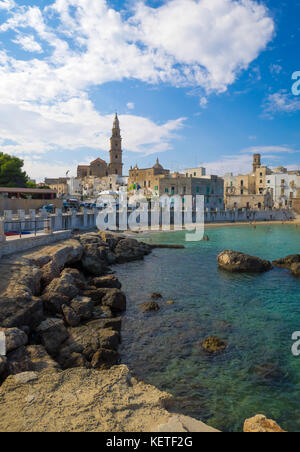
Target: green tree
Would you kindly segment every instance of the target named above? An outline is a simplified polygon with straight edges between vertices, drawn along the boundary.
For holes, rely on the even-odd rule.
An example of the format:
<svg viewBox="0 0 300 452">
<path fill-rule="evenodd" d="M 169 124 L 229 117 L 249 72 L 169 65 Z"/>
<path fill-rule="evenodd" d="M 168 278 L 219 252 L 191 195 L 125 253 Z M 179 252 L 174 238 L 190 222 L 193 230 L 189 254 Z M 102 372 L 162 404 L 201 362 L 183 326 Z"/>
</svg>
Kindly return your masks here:
<svg viewBox="0 0 300 452">
<path fill-rule="evenodd" d="M 28 177 L 26 173 L 22 169 L 24 164 L 23 160 L 13 156 L 0 152 L 0 187 L 26 187 L 28 181 Z"/>
</svg>

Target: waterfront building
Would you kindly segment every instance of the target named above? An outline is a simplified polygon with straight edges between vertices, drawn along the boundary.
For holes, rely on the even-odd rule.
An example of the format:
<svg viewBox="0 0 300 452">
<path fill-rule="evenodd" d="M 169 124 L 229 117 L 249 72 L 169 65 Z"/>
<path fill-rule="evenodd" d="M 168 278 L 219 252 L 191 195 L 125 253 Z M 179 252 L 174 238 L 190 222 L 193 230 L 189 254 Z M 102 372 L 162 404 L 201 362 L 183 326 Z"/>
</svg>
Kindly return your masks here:
<svg viewBox="0 0 300 452">
<path fill-rule="evenodd" d="M 252 168 L 252 172 L 248 174 L 235 176 L 231 173 L 225 175 L 224 180 L 224 188 L 225 204 L 227 208 L 246 208 L 250 209 L 273 208 L 273 203 L 272 192 L 267 185 L 267 181 L 272 172 L 268 167 L 261 164 L 261 158 L 260 154 L 254 154 Z"/>
<path fill-rule="evenodd" d="M 280 168 L 281 172 L 275 172 L 267 177 L 267 180 L 266 184 L 268 189 L 272 191 L 274 203 L 275 207 L 280 208 L 293 208 L 293 200 L 298 197 L 298 193 L 300 189 L 300 171 L 293 171 L 289 172 L 284 168 Z"/>
</svg>

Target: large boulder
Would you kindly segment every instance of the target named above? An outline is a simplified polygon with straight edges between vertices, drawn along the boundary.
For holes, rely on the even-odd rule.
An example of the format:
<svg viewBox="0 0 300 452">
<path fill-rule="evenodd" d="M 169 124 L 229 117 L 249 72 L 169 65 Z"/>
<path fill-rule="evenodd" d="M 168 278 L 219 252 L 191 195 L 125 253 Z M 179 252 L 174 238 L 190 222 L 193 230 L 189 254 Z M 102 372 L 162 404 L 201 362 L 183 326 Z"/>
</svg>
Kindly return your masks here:
<svg viewBox="0 0 300 452">
<path fill-rule="evenodd" d="M 106 246 L 100 246 L 97 244 L 93 243 L 85 246 L 84 251 L 83 257 L 81 263 L 84 271 L 92 275 L 96 276 L 100 276 L 104 274 L 107 268 L 108 263 L 107 261 Z"/>
<path fill-rule="evenodd" d="M 298 254 L 294 254 L 296 255 L 289 255 L 284 258 L 283 258 L 273 261 L 273 264 L 278 267 L 286 268 L 290 269 L 293 264 L 300 264 L 300 255 Z"/>
<path fill-rule="evenodd" d="M 88 320 L 92 318 L 93 316 L 94 303 L 91 298 L 82 296 L 77 296 L 70 302 L 70 306 L 78 316 L 79 316 L 80 320 Z"/>
<path fill-rule="evenodd" d="M 53 318 L 48 318 L 40 324 L 36 331 L 36 332 L 40 338 L 41 342 L 45 347 L 48 353 L 52 355 L 56 355 L 60 348 L 62 343 L 67 339 L 69 335 L 67 330 L 64 325 L 64 323 L 61 319 Z"/>
<path fill-rule="evenodd" d="M 102 348 L 114 350 L 117 350 L 120 340 L 120 336 L 118 331 L 108 328 L 102 328 L 102 320 L 94 320 L 84 325 L 74 328 L 68 328 L 69 337 L 62 347 L 59 354 L 58 360 L 62 367 L 66 368 L 66 363 L 74 353 L 81 354 L 90 362 L 97 351 Z"/>
<path fill-rule="evenodd" d="M 47 287 L 43 295 L 42 294 L 42 299 L 46 309 L 54 313 L 61 313 L 61 309 L 63 304 L 67 304 L 70 300 L 78 295 L 79 290 L 74 279 L 72 275 L 68 273 L 64 273 L 60 278 L 55 278 Z"/>
<path fill-rule="evenodd" d="M 112 275 L 106 275 L 106 276 L 94 278 L 91 283 L 92 283 L 92 285 L 98 288 L 112 288 L 121 289 L 122 286 L 120 282 L 116 276 Z"/>
<path fill-rule="evenodd" d="M 245 421 L 243 431 L 246 433 L 252 433 L 273 432 L 285 432 L 275 421 L 267 419 L 266 416 L 262 415 L 257 415 L 251 418 L 250 418 Z"/>
<path fill-rule="evenodd" d="M 63 305 L 62 308 L 63 315 L 65 320 L 65 323 L 70 326 L 75 327 L 79 325 L 81 321 L 81 320 L 80 316 L 76 314 L 76 313 L 71 307 L 67 305 Z"/>
<path fill-rule="evenodd" d="M 81 244 L 77 239 L 71 239 L 66 241 L 43 248 L 31 254 L 26 256 L 28 263 L 41 267 L 48 264 L 51 261 L 55 262 L 56 266 L 61 270 L 66 266 L 75 264 L 81 260 L 83 252 L 83 248 Z"/>
<path fill-rule="evenodd" d="M 43 305 L 42 300 L 36 297 L 32 297 L 29 293 L 25 294 L 22 290 L 18 291 L 16 287 L 15 296 L 13 297 L 6 297 L 4 296 L 0 298 L 0 325 L 7 328 L 28 326 L 31 329 L 37 326 L 43 319 Z"/>
<path fill-rule="evenodd" d="M 118 243 L 122 240 L 126 238 L 125 236 L 118 233 L 109 232 L 105 231 L 101 231 L 99 235 L 104 243 L 105 244 L 112 250 L 114 250 Z"/>
<path fill-rule="evenodd" d="M 21 347 L 11 353 L 7 355 L 8 365 L 8 370 L 9 374 L 17 374 L 30 371 L 39 372 L 45 369 L 50 368 L 58 368 L 58 364 L 50 357 L 43 346 L 39 345 L 32 345 L 25 347 Z"/>
<path fill-rule="evenodd" d="M 248 255 L 240 252 L 236 252 L 231 250 L 226 250 L 219 254 L 217 260 L 220 268 L 229 272 L 241 272 L 256 273 L 260 273 L 268 271 L 272 269 L 272 265 L 270 261 L 260 259 L 260 258 Z"/>
<path fill-rule="evenodd" d="M 6 341 L 6 352 L 7 354 L 16 349 L 28 343 L 28 338 L 26 334 L 21 330 L 17 328 L 0 328 L 0 331 L 4 332 Z"/>
<path fill-rule="evenodd" d="M 42 286 L 45 287 L 51 283 L 51 281 L 55 279 L 60 277 L 60 268 L 57 264 L 55 260 L 52 260 L 42 267 Z"/>
<path fill-rule="evenodd" d="M 72 268 L 65 268 L 61 273 L 61 277 L 63 277 L 66 275 L 70 275 L 73 279 L 76 286 L 79 290 L 85 290 L 86 288 L 86 284 L 87 284 L 84 276 L 79 270 Z"/>
<path fill-rule="evenodd" d="M 151 252 L 151 248 L 146 244 L 145 244 L 134 239 L 126 238 L 119 241 L 114 248 L 114 252 L 118 263 L 123 263 L 141 259 L 143 259 L 143 257 Z"/>
<path fill-rule="evenodd" d="M 124 293 L 118 289 L 104 289 L 105 292 L 103 297 L 101 301 L 102 305 L 107 306 L 114 312 L 122 312 L 126 310 L 126 297 Z"/>
</svg>

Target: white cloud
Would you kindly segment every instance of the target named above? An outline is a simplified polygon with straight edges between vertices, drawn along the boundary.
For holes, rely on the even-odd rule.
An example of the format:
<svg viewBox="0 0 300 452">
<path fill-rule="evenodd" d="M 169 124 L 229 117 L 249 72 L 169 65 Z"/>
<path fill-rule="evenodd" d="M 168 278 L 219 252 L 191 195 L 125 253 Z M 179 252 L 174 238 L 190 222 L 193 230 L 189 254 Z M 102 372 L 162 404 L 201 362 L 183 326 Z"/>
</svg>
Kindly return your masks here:
<svg viewBox="0 0 300 452">
<path fill-rule="evenodd" d="M 8 10 L 14 7 L 15 5 L 15 4 L 14 0 L 3 0 L 1 1 L 0 2 L 0 10 L 2 9 L 6 10 L 4 9 Z"/>
<path fill-rule="evenodd" d="M 15 34 L 13 39 L 27 51 L 42 52 L 38 57 L 22 59 L 13 56 L 4 50 L 0 51 L 0 140 L 12 140 L 18 143 L 5 148 L 22 156 L 30 154 L 39 158 L 40 154 L 56 149 L 71 151 L 82 147 L 94 149 L 108 149 L 107 139 L 111 126 L 111 116 L 98 113 L 88 96 L 89 88 L 109 82 L 133 79 L 152 84 L 166 83 L 176 86 L 198 87 L 202 89 L 200 104 L 205 107 L 208 94 L 224 92 L 236 79 L 241 70 L 246 69 L 266 47 L 274 33 L 274 24 L 266 7 L 252 0 L 171 0 L 156 8 L 150 8 L 139 0 L 135 4 L 135 10 L 126 10 L 126 16 L 109 7 L 106 0 L 56 0 L 49 6 L 42 9 L 37 6 L 0 0 L 0 8 L 10 10 L 7 19 L 0 26 L 0 34 L 8 31 Z M 125 149 L 148 154 L 162 152 L 171 148 L 171 141 L 184 122 L 184 117 L 158 124 L 149 119 L 127 114 L 120 117 Z M 134 104 L 129 102 L 126 107 L 131 110 Z"/>
<path fill-rule="evenodd" d="M 43 52 L 41 45 L 35 40 L 33 35 L 25 35 L 19 34 L 15 40 L 13 40 L 13 42 L 19 45 L 25 50 L 30 52 L 34 52 L 41 53 Z"/>
<path fill-rule="evenodd" d="M 132 102 L 128 102 L 127 105 L 126 105 L 129 110 L 133 110 L 135 108 L 135 104 Z"/>
<path fill-rule="evenodd" d="M 276 113 L 294 113 L 300 110 L 300 99 L 297 98 L 288 93 L 284 90 L 283 90 L 276 93 L 268 95 L 266 99 L 263 104 L 264 115 L 270 119 L 272 119 Z"/>
<path fill-rule="evenodd" d="M 262 154 L 277 153 L 293 153 L 298 152 L 293 149 L 287 146 L 255 146 L 244 149 L 240 152 L 245 153 L 249 153 L 253 154 L 258 153 Z"/>
</svg>

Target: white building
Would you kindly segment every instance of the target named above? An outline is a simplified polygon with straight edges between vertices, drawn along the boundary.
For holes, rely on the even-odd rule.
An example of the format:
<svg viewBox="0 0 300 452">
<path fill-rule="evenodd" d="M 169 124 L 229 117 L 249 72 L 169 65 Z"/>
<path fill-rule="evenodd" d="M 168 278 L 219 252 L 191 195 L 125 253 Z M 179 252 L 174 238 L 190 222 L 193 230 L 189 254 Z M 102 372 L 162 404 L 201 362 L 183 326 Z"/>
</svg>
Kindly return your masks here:
<svg viewBox="0 0 300 452">
<path fill-rule="evenodd" d="M 295 171 L 296 172 L 290 172 L 274 173 L 267 176 L 266 187 L 272 190 L 273 201 L 276 208 L 281 207 L 292 208 L 292 200 L 297 197 L 297 192 L 300 188 L 300 173 Z"/>
<path fill-rule="evenodd" d="M 77 197 L 82 195 L 82 189 L 83 191 L 82 183 L 81 179 L 72 177 L 73 178 L 68 179 L 67 183 L 68 189 L 68 194 L 72 196 L 77 196 Z"/>
</svg>

